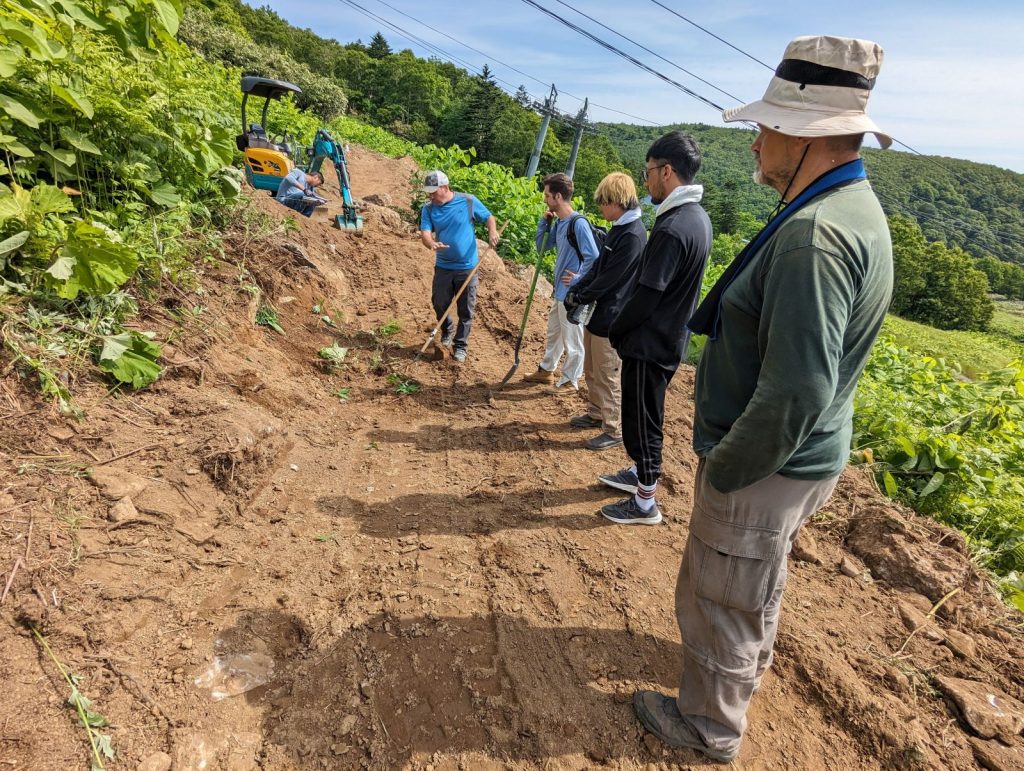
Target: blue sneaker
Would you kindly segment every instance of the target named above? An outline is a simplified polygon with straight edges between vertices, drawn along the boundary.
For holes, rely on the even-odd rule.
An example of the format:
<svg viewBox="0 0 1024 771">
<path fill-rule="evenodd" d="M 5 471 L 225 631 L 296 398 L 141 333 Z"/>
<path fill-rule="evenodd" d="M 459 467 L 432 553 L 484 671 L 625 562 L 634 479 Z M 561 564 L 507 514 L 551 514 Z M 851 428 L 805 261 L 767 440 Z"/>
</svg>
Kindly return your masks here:
<svg viewBox="0 0 1024 771">
<path fill-rule="evenodd" d="M 598 478 L 602 483 L 616 489 L 629 493 L 636 494 L 638 490 L 639 481 L 636 473 L 630 469 L 626 468 L 614 473 L 600 475 Z"/>
</svg>

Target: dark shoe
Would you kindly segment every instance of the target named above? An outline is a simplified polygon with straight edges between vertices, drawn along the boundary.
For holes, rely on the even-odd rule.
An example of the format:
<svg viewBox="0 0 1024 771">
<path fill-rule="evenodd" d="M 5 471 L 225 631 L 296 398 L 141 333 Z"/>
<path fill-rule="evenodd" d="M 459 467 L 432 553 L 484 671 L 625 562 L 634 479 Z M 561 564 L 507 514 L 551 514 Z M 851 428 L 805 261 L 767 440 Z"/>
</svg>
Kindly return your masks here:
<svg viewBox="0 0 1024 771">
<path fill-rule="evenodd" d="M 613 436 L 607 433 L 602 433 L 584 442 L 584 446 L 590 450 L 599 451 L 608 449 L 622 445 L 622 438 Z"/>
<path fill-rule="evenodd" d="M 688 748 L 701 753 L 713 760 L 724 763 L 732 761 L 739 751 L 725 752 L 709 747 L 686 720 L 680 714 L 674 699 L 657 692 L 640 690 L 634 693 L 633 702 L 637 717 L 647 730 L 672 747 Z"/>
<path fill-rule="evenodd" d="M 455 330 L 453 327 L 451 330 L 444 334 L 441 340 L 441 345 L 445 347 L 451 347 L 454 341 L 455 334 Z"/>
<path fill-rule="evenodd" d="M 554 372 L 538 368 L 534 373 L 527 375 L 523 378 L 525 382 L 544 384 L 554 384 Z"/>
<path fill-rule="evenodd" d="M 602 420 L 598 418 L 595 418 L 588 414 L 584 414 L 570 418 L 569 423 L 570 427 L 587 429 L 594 428 L 599 428 L 602 424 Z"/>
<path fill-rule="evenodd" d="M 465 362 L 467 355 L 467 350 L 463 348 L 459 348 L 454 350 L 453 354 L 453 358 L 456 362 L 461 363 Z"/>
<path fill-rule="evenodd" d="M 638 479 L 637 474 L 630 469 L 627 468 L 611 474 L 603 474 L 598 477 L 599 481 L 613 488 L 626 492 L 634 494 L 638 491 Z"/>
<path fill-rule="evenodd" d="M 620 524 L 633 524 L 656 525 L 662 521 L 662 515 L 656 503 L 648 512 L 641 509 L 632 496 L 621 501 L 602 507 L 600 514 L 610 521 Z"/>
</svg>

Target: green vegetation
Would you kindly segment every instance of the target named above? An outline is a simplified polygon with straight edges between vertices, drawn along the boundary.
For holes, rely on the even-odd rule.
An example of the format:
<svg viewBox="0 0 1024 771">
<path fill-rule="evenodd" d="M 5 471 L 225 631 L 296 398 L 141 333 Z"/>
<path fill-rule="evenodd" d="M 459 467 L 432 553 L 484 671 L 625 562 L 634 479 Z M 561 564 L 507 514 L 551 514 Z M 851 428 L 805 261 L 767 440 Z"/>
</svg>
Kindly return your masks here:
<svg viewBox="0 0 1024 771">
<path fill-rule="evenodd" d="M 1024 342 L 1019 343 L 1006 336 L 990 333 L 940 330 L 930 326 L 889 315 L 884 323 L 882 335 L 890 335 L 899 347 L 940 360 L 970 378 L 976 378 L 985 373 L 1005 368 L 1013 359 L 1024 358 Z M 1015 318 L 1009 314 L 1004 315 Z"/>
<path fill-rule="evenodd" d="M 1024 361 L 1019 359 L 972 382 L 961 377 L 956 369 L 935 358 L 912 353 L 896 345 L 892 338 L 883 338 L 875 347 L 858 389 L 855 407 L 854 460 L 870 464 L 886 494 L 963 531 L 979 562 L 1000 576 L 1012 602 L 1024 611 L 1024 432 L 1020 431 L 1024 414 Z"/>
<path fill-rule="evenodd" d="M 187 234 L 227 205 L 240 190 L 240 174 L 230 167 L 234 152 L 236 76 L 220 67 L 212 67 L 175 40 L 181 13 L 178 0 L 126 0 L 98 3 L 87 0 L 40 0 L 4 3 L 0 10 L 0 75 L 4 76 L 0 105 L 0 321 L 4 349 L 23 373 L 35 375 L 45 395 L 55 398 L 64 411 L 75 411 L 69 386 L 80 366 L 91 360 L 116 381 L 138 389 L 157 378 L 160 347 L 147 336 L 123 327 L 138 309 L 126 287 L 136 294 L 155 292 L 163 281 L 185 281 L 193 260 Z"/>
</svg>

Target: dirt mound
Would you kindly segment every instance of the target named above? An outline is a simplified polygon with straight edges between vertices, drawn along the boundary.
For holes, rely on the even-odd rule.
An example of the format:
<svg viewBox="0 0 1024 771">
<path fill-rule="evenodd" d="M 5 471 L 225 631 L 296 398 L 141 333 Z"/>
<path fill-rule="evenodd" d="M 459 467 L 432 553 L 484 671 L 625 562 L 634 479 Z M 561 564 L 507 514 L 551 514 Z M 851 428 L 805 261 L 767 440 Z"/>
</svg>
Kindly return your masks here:
<svg viewBox="0 0 1024 771">
<path fill-rule="evenodd" d="M 583 405 L 515 380 L 504 390 L 493 387 L 509 367 L 525 294 L 524 278 L 485 249 L 477 320 L 467 364 L 414 362 L 413 355 L 435 323 L 428 301 L 433 262 L 418 241 L 408 209 L 413 163 L 351 148 L 351 177 L 367 223 L 362 235 L 331 229 L 330 211 L 289 225 L 270 197 L 253 194 L 253 205 L 279 223 L 268 228 L 245 216 L 224 235 L 225 255 L 202 276 L 201 287 L 147 304 L 140 323 L 168 341 L 166 376 L 140 395 L 109 393 L 101 383 L 80 392 L 85 420 L 60 419 L 7 369 L 0 393 L 1 531 L 7 634 L 0 638 L 0 675 L 8 686 L 0 755 L 14 768 L 81 768 L 87 764 L 89 741 L 66 706 L 68 686 L 25 626 L 38 627 L 108 726 L 120 768 L 310 769 L 315 768 L 659 768 L 702 765 L 692 753 L 668 750 L 638 728 L 628 699 L 637 687 L 674 688 L 680 647 L 673 614 L 674 580 L 686 536 L 692 477 L 692 370 L 681 369 L 668 397 L 664 526 L 635 530 L 610 526 L 594 514 L 611 497 L 594 477 L 625 462 L 621 453 L 593 454 L 567 422 Z M 1021 618 L 1001 604 L 969 561 L 961 538 L 884 500 L 860 472 L 849 470 L 830 504 L 806 529 L 793 560 L 774 667 L 753 704 L 740 762 L 744 768 L 1020 768 L 1015 703 L 1024 701 Z M 541 354 L 545 313 L 536 312 L 528 326 L 521 374 L 531 371 Z M 1009 717 L 985 715 L 989 692 Z M 272 311 L 283 333 L 255 323 Z M 346 349 L 329 361 L 320 351 Z"/>
</svg>

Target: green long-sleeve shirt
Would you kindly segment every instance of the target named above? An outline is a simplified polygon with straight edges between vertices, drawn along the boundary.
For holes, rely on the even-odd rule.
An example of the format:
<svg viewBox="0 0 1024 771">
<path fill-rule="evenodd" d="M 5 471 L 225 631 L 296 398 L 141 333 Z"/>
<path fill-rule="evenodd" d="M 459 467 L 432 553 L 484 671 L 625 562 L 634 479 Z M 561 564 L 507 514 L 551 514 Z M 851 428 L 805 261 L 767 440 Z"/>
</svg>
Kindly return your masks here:
<svg viewBox="0 0 1024 771">
<path fill-rule="evenodd" d="M 777 473 L 794 478 L 817 480 L 838 475 L 848 459 L 852 429 L 852 403 L 856 384 L 888 308 L 892 290 L 892 249 L 886 218 L 867 180 L 829 191 L 788 218 L 723 294 L 718 337 L 707 343 L 697 370 L 694 450 L 706 460 L 707 480 L 721 492 L 733 492 Z"/>
</svg>

